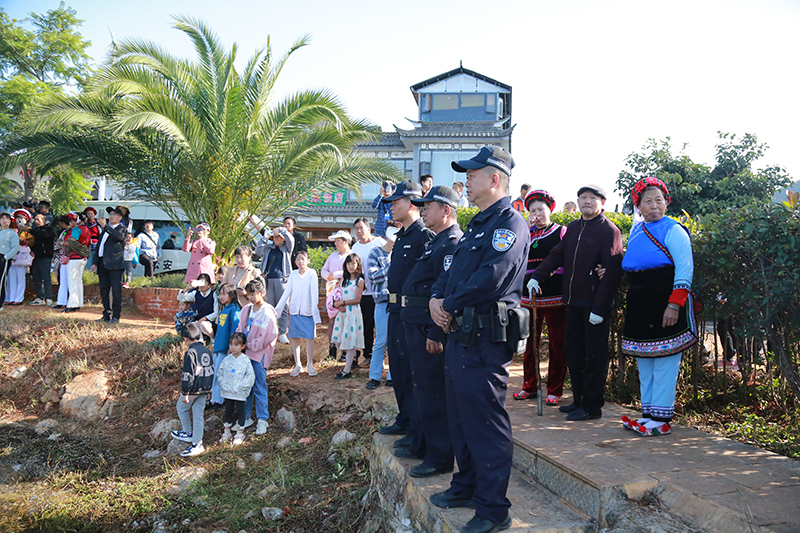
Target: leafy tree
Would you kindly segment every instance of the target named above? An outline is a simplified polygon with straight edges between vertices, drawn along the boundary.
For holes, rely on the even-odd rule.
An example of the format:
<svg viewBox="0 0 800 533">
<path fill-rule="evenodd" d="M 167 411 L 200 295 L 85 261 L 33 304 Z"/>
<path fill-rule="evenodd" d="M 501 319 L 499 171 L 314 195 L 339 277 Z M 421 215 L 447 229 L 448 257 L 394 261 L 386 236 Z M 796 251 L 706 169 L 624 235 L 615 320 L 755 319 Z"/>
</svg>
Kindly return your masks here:
<svg viewBox="0 0 800 533">
<path fill-rule="evenodd" d="M 76 30 L 84 22 L 76 17 L 77 12 L 61 3 L 58 9 L 50 10 L 44 15 L 30 13 L 29 18 L 21 20 L 11 19 L 0 7 L 0 142 L 14 135 L 16 126 L 25 111 L 39 105 L 46 104 L 67 87 L 80 84 L 89 73 L 88 63 L 90 59 L 85 51 L 90 44 Z M 36 161 L 29 161 L 22 164 L 24 180 L 24 193 L 27 198 L 32 194 L 39 176 L 36 167 Z M 26 23 L 32 26 L 30 30 L 25 27 Z"/>
<path fill-rule="evenodd" d="M 272 104 L 275 82 L 291 54 L 308 43 L 308 37 L 299 38 L 284 56 L 276 60 L 268 43 L 249 60 L 240 74 L 235 67 L 236 45 L 228 52 L 203 22 L 176 16 L 174 25 L 194 42 L 196 60 L 177 58 L 151 42 L 132 40 L 117 43 L 109 61 L 85 86 L 84 93 L 44 107 L 29 121 L 25 135 L 8 144 L 4 165 L 31 160 L 44 162 L 45 167 L 68 163 L 97 175 L 104 175 L 140 192 L 178 222 L 177 204 L 192 223 L 209 222 L 219 255 L 229 256 L 244 239 L 248 213 L 257 213 L 270 221 L 320 186 L 357 188 L 365 181 L 398 180 L 396 168 L 380 160 L 359 158 L 351 149 L 356 143 L 375 138 L 369 124 L 350 118 L 341 103 L 329 91 L 303 90 Z"/>
<path fill-rule="evenodd" d="M 68 165 L 62 165 L 49 170 L 50 179 L 45 182 L 40 182 L 35 189 L 35 197 L 40 200 L 47 200 L 51 202 L 52 212 L 61 214 L 80 209 L 87 200 L 91 199 L 92 188 L 93 184 L 80 173 Z"/>
<path fill-rule="evenodd" d="M 640 152 L 631 153 L 626 160 L 627 169 L 620 172 L 615 190 L 625 198 L 625 207 L 628 211 L 633 209 L 630 191 L 637 181 L 648 176 L 655 176 L 663 180 L 669 187 L 672 199 L 670 211 L 676 214 L 683 210 L 693 215 L 713 213 L 732 208 L 738 208 L 756 202 L 765 203 L 770 202 L 775 193 L 792 182 L 786 171 L 776 165 L 753 172 L 752 166 L 766 151 L 768 145 L 758 142 L 756 135 L 746 134 L 740 138 L 733 134 L 719 132 L 720 140 L 716 147 L 716 163 L 713 168 L 693 161 L 685 154 L 673 156 L 669 138 L 659 141 L 650 138 Z"/>
</svg>

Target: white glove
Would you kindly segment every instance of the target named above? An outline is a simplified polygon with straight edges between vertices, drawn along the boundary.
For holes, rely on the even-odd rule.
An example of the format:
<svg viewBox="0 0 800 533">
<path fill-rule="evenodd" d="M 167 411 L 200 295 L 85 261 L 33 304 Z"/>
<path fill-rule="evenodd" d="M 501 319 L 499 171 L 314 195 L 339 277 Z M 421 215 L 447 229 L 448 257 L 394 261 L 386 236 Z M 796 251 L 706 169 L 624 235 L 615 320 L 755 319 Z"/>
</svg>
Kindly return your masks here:
<svg viewBox="0 0 800 533">
<path fill-rule="evenodd" d="M 591 313 L 589 317 L 589 323 L 592 325 L 597 325 L 603 322 L 603 317 L 598 315 L 594 313 Z"/>
<path fill-rule="evenodd" d="M 532 278 L 528 281 L 527 288 L 530 295 L 537 294 L 541 292 L 539 288 L 539 283 L 536 279 Z"/>
</svg>

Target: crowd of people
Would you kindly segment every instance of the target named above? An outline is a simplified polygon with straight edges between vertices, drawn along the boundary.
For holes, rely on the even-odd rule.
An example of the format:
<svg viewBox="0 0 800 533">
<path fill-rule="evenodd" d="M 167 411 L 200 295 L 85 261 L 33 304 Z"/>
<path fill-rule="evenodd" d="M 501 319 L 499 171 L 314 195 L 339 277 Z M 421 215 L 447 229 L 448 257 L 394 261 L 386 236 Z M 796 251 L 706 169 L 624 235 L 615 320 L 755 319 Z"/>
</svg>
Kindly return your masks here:
<svg viewBox="0 0 800 533">
<path fill-rule="evenodd" d="M 326 285 L 329 356 L 344 363 L 335 380 L 347 380 L 361 364 L 369 368 L 368 390 L 391 385 L 398 408 L 396 419 L 379 433 L 402 436 L 394 442 L 396 456 L 420 460 L 409 475 L 424 478 L 454 472 L 448 489 L 430 497 L 437 507 L 474 507 L 475 515 L 461 531 L 468 533 L 499 531 L 510 527 L 508 487 L 513 452 L 512 431 L 505 401 L 512 354 L 523 353 L 524 381 L 514 400 L 536 399 L 540 393 L 538 355 L 543 327 L 547 325 L 549 353 L 545 403 L 564 413 L 568 422 L 601 419 L 609 360 L 608 343 L 612 309 L 623 273 L 629 281 L 622 352 L 637 358 L 641 387 L 642 418 L 621 420 L 624 428 L 644 437 L 670 434 L 681 353 L 697 341 L 691 298 L 693 266 L 689 231 L 665 215 L 671 197 L 665 183 L 655 178 L 642 179 L 630 193 L 643 222 L 634 225 L 625 252 L 620 231 L 605 215 L 606 190 L 592 183 L 579 188 L 575 205 L 581 217 L 564 227 L 550 220 L 557 201 L 548 191 L 525 186 L 515 202 L 505 195 L 515 160 L 501 147 L 484 147 L 471 159 L 451 163 L 454 171 L 466 174 L 466 198 L 463 184 L 433 186 L 430 175 L 396 184 L 385 182 L 373 205 L 378 213 L 373 235 L 368 219 L 356 219 L 352 233 L 342 229 L 329 236 L 335 247 L 319 273 Z M 177 411 L 182 425 L 172 436 L 190 444 L 181 456 L 202 454 L 204 409 L 225 408 L 223 442 L 243 443 L 246 428 L 256 422 L 256 435 L 265 433 L 269 425 L 267 373 L 278 342 L 291 344 L 294 364 L 289 376 L 313 375 L 316 328 L 320 323 L 318 274 L 310 265 L 305 241 L 291 216 L 271 231 L 250 220 L 264 234 L 254 251 L 262 257 L 260 269 L 252 263 L 253 252 L 248 246 L 237 247 L 233 266 L 214 268 L 215 245 L 207 223 L 190 230 L 182 249 L 192 254 L 174 323 L 186 346 Z M 104 321 L 119 321 L 121 287 L 133 241 L 126 207 L 108 207 L 108 218 L 96 218 L 92 209 L 59 218 L 60 232 L 53 231 L 46 211 L 34 215 L 24 209 L 0 216 L 0 263 L 7 306 L 20 302 L 16 268 L 33 268 L 38 302 L 50 305 L 49 268 L 60 270 L 58 305 L 70 311 L 83 305 L 77 281 L 88 259 L 100 277 Z M 137 238 L 138 260 L 150 274 L 161 250 L 158 237 L 149 224 Z M 457 212 L 468 204 L 479 209 L 463 232 L 457 223 Z M 572 385 L 572 404 L 559 406 L 568 370 Z M 305 344 L 305 367 L 300 354 Z"/>
</svg>

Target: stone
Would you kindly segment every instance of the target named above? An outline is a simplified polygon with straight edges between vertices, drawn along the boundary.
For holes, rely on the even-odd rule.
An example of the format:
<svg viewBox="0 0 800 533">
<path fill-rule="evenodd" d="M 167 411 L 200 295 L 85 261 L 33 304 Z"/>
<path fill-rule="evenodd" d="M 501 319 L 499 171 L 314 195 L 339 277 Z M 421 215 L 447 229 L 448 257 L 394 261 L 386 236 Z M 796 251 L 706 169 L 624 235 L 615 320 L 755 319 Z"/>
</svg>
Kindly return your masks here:
<svg viewBox="0 0 800 533">
<path fill-rule="evenodd" d="M 57 425 L 57 421 L 54 419 L 46 419 L 39 421 L 36 425 L 34 429 L 37 434 L 41 435 L 48 431 Z"/>
<path fill-rule="evenodd" d="M 344 429 L 336 433 L 331 440 L 331 446 L 339 446 L 354 439 L 355 439 L 355 435 Z"/>
<path fill-rule="evenodd" d="M 240 458 L 237 458 L 236 465 L 238 469 L 243 470 L 246 468 L 246 464 L 244 460 Z"/>
<path fill-rule="evenodd" d="M 59 433 L 51 433 L 53 434 L 49 435 L 47 440 L 53 441 L 58 440 L 59 437 L 60 439 L 61 434 Z"/>
<path fill-rule="evenodd" d="M 59 391 L 52 390 L 48 390 L 40 399 L 42 403 L 59 403 L 60 399 Z"/>
<path fill-rule="evenodd" d="M 168 494 L 174 496 L 178 496 L 187 492 L 193 482 L 203 479 L 207 474 L 207 470 L 202 467 L 185 466 L 174 471 L 169 478 L 167 490 Z"/>
<path fill-rule="evenodd" d="M 160 454 L 163 453 L 159 450 L 148 450 L 141 456 L 144 458 L 150 459 L 155 458 L 157 458 L 162 455 Z"/>
<path fill-rule="evenodd" d="M 296 426 L 296 422 L 295 415 L 290 411 L 282 407 L 283 408 L 279 409 L 275 416 L 275 421 L 276 425 L 285 431 L 289 433 L 295 432 Z"/>
<path fill-rule="evenodd" d="M 284 436 L 277 442 L 276 447 L 279 449 L 283 449 L 293 443 L 293 441 L 291 437 L 287 436 Z"/>
<path fill-rule="evenodd" d="M 281 519 L 283 516 L 283 510 L 279 508 L 273 507 L 265 507 L 261 509 L 261 513 L 265 520 L 272 521 Z"/>
<path fill-rule="evenodd" d="M 243 518 L 244 520 L 248 520 L 253 518 L 255 515 L 256 514 L 252 511 L 250 511 L 244 515 Z"/>
<path fill-rule="evenodd" d="M 311 437 L 304 437 L 299 440 L 298 443 L 304 445 L 308 445 L 312 443 L 313 442 L 313 438 Z"/>
<path fill-rule="evenodd" d="M 342 415 L 335 418 L 334 421 L 335 424 L 343 424 L 351 420 L 355 414 L 355 413 L 350 412 L 352 413 L 346 413 Z"/>
<path fill-rule="evenodd" d="M 222 425 L 222 421 L 219 416 L 215 415 L 211 415 L 205 419 L 204 424 L 204 431 L 211 431 Z"/>
<path fill-rule="evenodd" d="M 167 447 L 167 449 L 164 455 L 170 457 L 174 457 L 179 455 L 183 451 L 188 448 L 190 444 L 176 439 L 171 439 Z"/>
<path fill-rule="evenodd" d="M 17 368 L 9 374 L 9 377 L 13 379 L 19 379 L 23 377 L 26 373 L 28 369 L 27 366 L 24 366 L 24 365 Z"/>
<path fill-rule="evenodd" d="M 96 371 L 76 376 L 66 387 L 60 403 L 60 410 L 64 415 L 85 420 L 94 420 L 105 415 L 104 407 L 108 396 L 108 377 L 104 371 Z"/>
<path fill-rule="evenodd" d="M 365 418 L 379 424 L 386 425 L 390 425 L 394 420 L 398 413 L 396 400 L 393 392 L 391 388 L 380 387 L 371 394 L 364 395 L 358 399 L 356 407 L 365 414 Z"/>
<path fill-rule="evenodd" d="M 170 434 L 172 430 L 181 430 L 181 425 L 179 419 L 165 419 L 156 423 L 150 432 L 150 436 L 156 441 L 163 441 L 171 438 Z"/>
<path fill-rule="evenodd" d="M 252 456 L 253 461 L 255 462 L 259 462 L 264 459 L 264 454 L 260 453 L 254 453 Z"/>
</svg>

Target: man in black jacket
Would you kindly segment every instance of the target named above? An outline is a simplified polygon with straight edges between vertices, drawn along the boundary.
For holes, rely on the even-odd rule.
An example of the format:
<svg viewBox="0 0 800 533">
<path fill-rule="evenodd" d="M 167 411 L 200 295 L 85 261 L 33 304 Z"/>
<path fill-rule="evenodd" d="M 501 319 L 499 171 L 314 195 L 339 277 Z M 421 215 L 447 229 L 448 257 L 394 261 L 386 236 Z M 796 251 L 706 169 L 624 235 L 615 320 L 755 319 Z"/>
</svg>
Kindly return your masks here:
<svg viewBox="0 0 800 533">
<path fill-rule="evenodd" d="M 125 242 L 128 231 L 126 225 L 121 223 L 123 219 L 123 211 L 118 207 L 107 207 L 108 220 L 100 217 L 97 221 L 101 228 L 100 239 L 93 256 L 92 270 L 98 273 L 99 281 L 99 288 L 104 309 L 103 316 L 97 321 L 103 321 L 113 325 L 119 322 L 121 310 L 122 281 L 125 267 L 123 257 Z"/>
<path fill-rule="evenodd" d="M 52 225 L 48 223 L 45 215 L 40 213 L 35 216 L 30 231 L 34 238 L 33 250 L 34 258 L 31 270 L 37 298 L 31 301 L 31 305 L 43 305 L 52 306 L 51 264 L 54 253 L 54 246 L 55 234 Z"/>
</svg>

